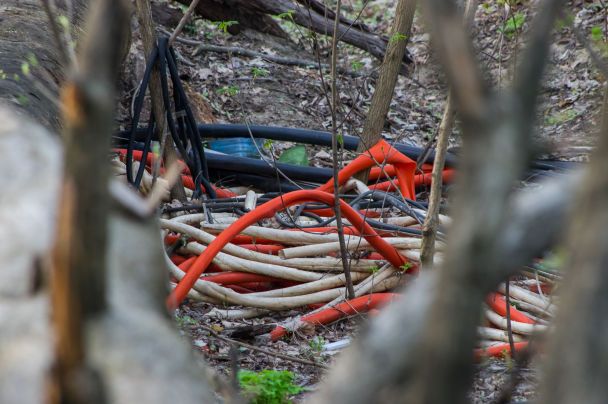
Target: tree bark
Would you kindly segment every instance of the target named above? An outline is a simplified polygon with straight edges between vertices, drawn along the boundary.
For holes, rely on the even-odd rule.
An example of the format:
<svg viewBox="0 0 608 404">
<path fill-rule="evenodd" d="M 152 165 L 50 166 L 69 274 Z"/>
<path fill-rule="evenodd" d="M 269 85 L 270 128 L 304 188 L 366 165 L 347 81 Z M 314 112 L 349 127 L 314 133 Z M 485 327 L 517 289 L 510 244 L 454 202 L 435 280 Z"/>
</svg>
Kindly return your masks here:
<svg viewBox="0 0 608 404">
<path fill-rule="evenodd" d="M 605 314 L 608 307 L 608 298 L 606 291 L 608 284 L 608 209 L 608 179 L 604 174 L 608 168 L 608 90 L 605 90 L 604 101 L 603 122 L 598 145 L 585 175 L 579 186 L 570 192 L 577 193 L 577 208 L 569 227 L 567 247 L 568 255 L 563 267 L 568 270 L 563 281 L 564 289 L 560 299 L 560 307 L 556 321 L 556 326 L 548 347 L 553 354 L 548 355 L 538 403 L 570 403 L 574 402 L 597 403 L 605 402 L 608 395 L 608 387 L 605 382 L 608 375 L 608 347 L 605 336 L 608 331 L 608 319 Z"/>
<path fill-rule="evenodd" d="M 410 34 L 417 2 L 416 0 L 398 0 L 395 12 L 395 18 L 391 30 L 391 35 L 383 62 L 381 66 L 378 80 L 372 98 L 370 106 L 360 137 L 360 141 L 357 151 L 361 153 L 366 151 L 381 139 L 381 135 L 390 106 L 404 55 L 406 54 L 406 45 Z M 358 175 L 360 180 L 366 182 L 370 170 L 366 170 Z"/>
</svg>

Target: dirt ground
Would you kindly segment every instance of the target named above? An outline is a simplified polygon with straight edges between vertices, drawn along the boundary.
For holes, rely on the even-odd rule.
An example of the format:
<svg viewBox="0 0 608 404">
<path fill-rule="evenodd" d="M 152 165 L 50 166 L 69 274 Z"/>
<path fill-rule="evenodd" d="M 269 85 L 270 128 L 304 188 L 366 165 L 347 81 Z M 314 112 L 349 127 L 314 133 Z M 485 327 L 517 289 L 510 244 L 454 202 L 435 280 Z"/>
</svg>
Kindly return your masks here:
<svg viewBox="0 0 608 404">
<path fill-rule="evenodd" d="M 320 129 L 328 129 L 332 121 L 327 99 L 329 75 L 324 71 L 322 78 L 318 70 L 275 64 L 262 59 L 207 52 L 195 56 L 196 46 L 177 43 L 176 47 L 182 59 L 181 72 L 200 122 L 248 123 Z M 601 104 L 602 79 L 584 46 L 575 37 L 572 24 L 578 28 L 592 47 L 605 40 L 606 11 L 599 2 L 569 2 L 555 32 L 555 40 L 551 50 L 551 62 L 540 97 L 536 139 L 544 155 L 568 160 L 585 161 L 593 145 Z M 423 146 L 438 128 L 447 93 L 440 69 L 433 55 L 421 18 L 417 13 L 413 32 L 408 48 L 414 60 L 407 75 L 399 78 L 384 134 L 386 138 Z M 473 33 L 474 43 L 488 79 L 499 91 L 512 80 L 513 70 L 538 0 L 524 2 L 510 2 L 492 1 L 481 3 L 477 11 Z M 318 50 L 314 52 L 308 31 L 285 20 L 280 23 L 291 38 L 286 40 L 246 30 L 235 36 L 225 33 L 211 22 L 197 19 L 186 27 L 182 37 L 203 43 L 240 47 L 270 54 L 313 60 L 319 57 L 325 62 L 329 54 L 329 40 L 322 36 L 317 37 Z M 341 130 L 346 134 L 360 134 L 373 90 L 378 63 L 369 53 L 340 43 L 340 66 L 356 74 L 339 76 Z M 206 324 L 222 334 L 248 326 L 273 325 L 282 317 L 276 315 L 245 321 L 210 321 L 201 315 L 211 307 L 204 304 L 190 304 L 180 309 L 176 319 L 184 334 L 192 339 L 193 345 L 214 368 L 225 375 L 230 375 L 233 364 L 229 345 L 212 337 L 199 324 Z M 337 322 L 310 335 L 296 335 L 269 345 L 269 348 L 329 365 L 336 357 L 319 351 L 319 343 L 332 342 L 356 335 L 358 324 L 367 320 L 362 316 Z M 238 349 L 238 368 L 256 370 L 269 368 L 292 370 L 296 376 L 296 383 L 314 391 L 324 371 L 318 367 L 294 363 L 268 355 L 252 352 L 242 347 Z M 498 396 L 511 364 L 500 359 L 481 363 L 470 398 L 477 403 L 493 402 Z M 135 40 L 129 59 L 119 122 L 122 126 L 129 121 L 130 100 L 144 67 L 141 43 Z M 395 0 L 377 0 L 369 2 L 360 17 L 377 32 L 387 33 Z M 524 369 L 513 400 L 527 400 L 534 396 L 536 372 L 533 367 Z M 307 152 L 314 165 L 329 165 L 329 153 L 311 147 Z M 364 1 L 346 0 L 345 9 L 350 18 L 356 16 Z M 454 131 L 451 146 L 458 146 L 458 130 Z M 290 144 L 280 144 L 274 150 L 278 154 Z M 594 27 L 601 27 L 601 39 Z M 170 1 L 165 7 L 178 8 Z M 520 22 L 511 24 L 515 17 Z"/>
</svg>

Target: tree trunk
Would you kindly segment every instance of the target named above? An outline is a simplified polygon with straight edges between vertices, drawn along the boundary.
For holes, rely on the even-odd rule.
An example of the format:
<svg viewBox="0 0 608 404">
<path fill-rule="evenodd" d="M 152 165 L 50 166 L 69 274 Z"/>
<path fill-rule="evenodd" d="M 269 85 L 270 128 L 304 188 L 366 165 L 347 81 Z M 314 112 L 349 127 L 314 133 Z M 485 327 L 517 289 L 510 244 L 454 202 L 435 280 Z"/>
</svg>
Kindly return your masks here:
<svg viewBox="0 0 608 404">
<path fill-rule="evenodd" d="M 608 319 L 605 314 L 608 307 L 608 296 L 605 291 L 608 286 L 608 208 L 608 179 L 604 174 L 608 168 L 608 89 L 605 89 L 603 121 L 598 145 L 587 172 L 579 187 L 570 192 L 578 191 L 577 208 L 568 232 L 568 255 L 563 267 L 567 272 L 563 281 L 564 289 L 560 299 L 560 307 L 554 333 L 548 347 L 553 354 L 548 355 L 539 403 L 598 403 L 605 402 L 608 395 L 606 380 L 608 376 L 608 349 L 605 336 L 608 331 Z"/>
<path fill-rule="evenodd" d="M 379 78 L 376 85 L 369 110 L 362 131 L 357 151 L 362 154 L 379 141 L 390 106 L 404 55 L 406 54 L 406 44 L 410 34 L 417 2 L 416 0 L 399 0 L 395 12 L 395 18 L 391 31 L 392 35 L 388 45 L 380 71 Z M 358 178 L 366 184 L 369 173 L 369 168 L 358 174 Z"/>
</svg>

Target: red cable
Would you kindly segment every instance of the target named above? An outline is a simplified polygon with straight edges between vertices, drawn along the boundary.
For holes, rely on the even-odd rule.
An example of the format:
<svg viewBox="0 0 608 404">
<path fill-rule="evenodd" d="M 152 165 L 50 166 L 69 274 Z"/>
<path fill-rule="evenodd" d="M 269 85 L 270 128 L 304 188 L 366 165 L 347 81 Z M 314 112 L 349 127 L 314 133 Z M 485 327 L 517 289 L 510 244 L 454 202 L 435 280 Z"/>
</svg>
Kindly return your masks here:
<svg viewBox="0 0 608 404">
<path fill-rule="evenodd" d="M 375 293 L 356 298 L 339 304 L 334 307 L 330 308 L 308 315 L 302 317 L 301 321 L 315 325 L 324 325 L 335 321 L 343 317 L 374 309 L 390 302 L 399 295 L 394 293 Z M 270 332 L 270 337 L 272 341 L 276 341 L 286 334 L 287 330 L 283 326 L 278 326 Z"/>
<path fill-rule="evenodd" d="M 506 318 L 506 307 L 507 303 L 505 298 L 501 295 L 495 292 L 491 292 L 486 298 L 486 302 L 490 307 L 494 311 L 500 315 Z M 515 308 L 510 306 L 510 317 L 512 321 L 530 324 L 535 324 L 535 322 L 523 313 Z"/>
<path fill-rule="evenodd" d="M 242 244 L 238 246 L 243 248 L 261 253 L 273 255 L 277 255 L 278 251 L 279 251 L 285 248 L 285 246 L 276 244 L 254 244 Z"/>
<path fill-rule="evenodd" d="M 485 357 L 502 357 L 506 354 L 511 354 L 512 356 L 511 348 L 509 343 L 502 344 L 496 345 L 490 347 L 484 348 L 478 348 L 474 350 L 474 356 L 477 361 Z M 514 343 L 515 352 L 520 352 L 528 346 L 528 341 L 518 342 Z"/>
<path fill-rule="evenodd" d="M 210 275 L 200 278 L 202 280 L 212 282 L 218 284 L 224 285 L 231 284 L 238 284 L 254 282 L 269 282 L 278 281 L 278 279 L 271 277 L 263 275 L 254 274 L 242 272 L 227 272 Z"/>
<path fill-rule="evenodd" d="M 399 181 L 399 187 L 404 197 L 415 200 L 414 172 L 415 174 L 416 163 L 398 151 L 386 141 L 381 140 L 367 151 L 356 158 L 342 169 L 339 173 L 338 178 L 338 182 L 341 186 L 350 178 L 357 173 L 368 168 L 381 164 L 392 164 L 394 167 L 394 173 Z M 329 192 L 333 192 L 333 178 L 326 183 L 318 188 L 317 190 Z"/>
<path fill-rule="evenodd" d="M 369 190 L 377 190 L 382 191 L 389 192 L 394 190 L 394 186 L 399 186 L 399 180 L 395 180 L 382 182 L 375 184 L 369 185 Z M 427 173 L 428 174 L 417 174 L 414 179 L 415 186 L 430 185 L 432 181 L 432 175 Z M 442 174 L 442 179 L 443 183 L 452 183 L 455 172 L 453 169 L 445 169 Z"/>
</svg>

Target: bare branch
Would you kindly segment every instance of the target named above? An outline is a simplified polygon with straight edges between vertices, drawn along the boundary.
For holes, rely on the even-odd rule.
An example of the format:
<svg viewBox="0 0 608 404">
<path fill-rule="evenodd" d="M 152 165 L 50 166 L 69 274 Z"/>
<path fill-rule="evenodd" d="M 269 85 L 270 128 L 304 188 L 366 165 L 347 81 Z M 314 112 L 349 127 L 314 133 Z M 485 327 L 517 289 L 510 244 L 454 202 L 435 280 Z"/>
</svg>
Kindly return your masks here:
<svg viewBox="0 0 608 404">
<path fill-rule="evenodd" d="M 171 46 L 174 42 L 193 13 L 200 0 L 192 0 L 187 10 L 179 22 L 177 26 L 169 38 L 168 45 Z"/>
</svg>

